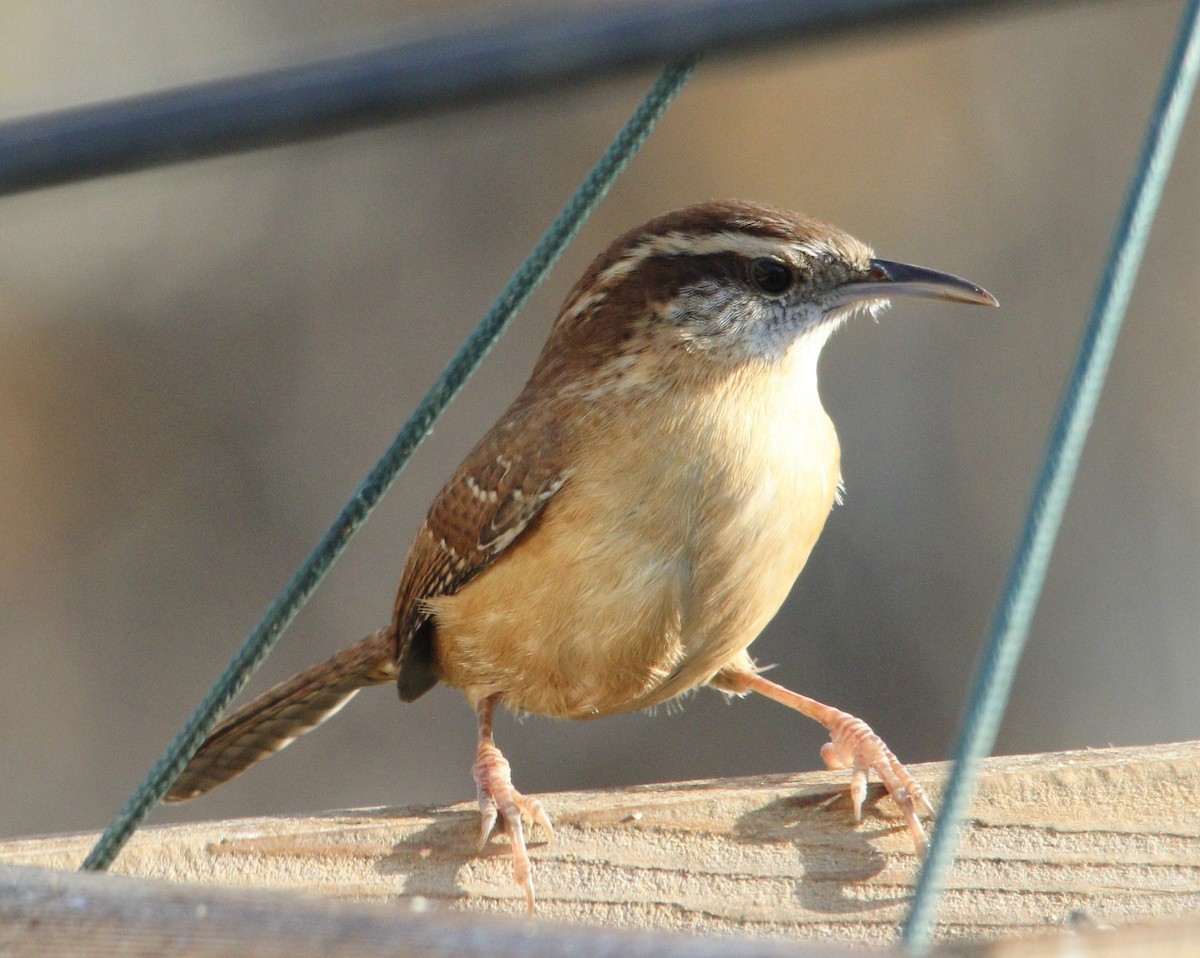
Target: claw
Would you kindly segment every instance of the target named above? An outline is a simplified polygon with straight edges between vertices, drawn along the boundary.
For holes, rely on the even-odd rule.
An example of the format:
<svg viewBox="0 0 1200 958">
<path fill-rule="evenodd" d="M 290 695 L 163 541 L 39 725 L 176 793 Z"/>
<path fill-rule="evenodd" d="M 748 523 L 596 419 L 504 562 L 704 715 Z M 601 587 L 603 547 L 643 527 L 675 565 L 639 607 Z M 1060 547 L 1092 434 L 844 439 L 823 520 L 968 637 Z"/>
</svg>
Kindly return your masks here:
<svg viewBox="0 0 1200 958">
<path fill-rule="evenodd" d="M 482 852 L 490 837 L 497 821 L 498 812 L 495 804 L 488 795 L 480 793 L 479 801 L 481 816 L 481 828 L 476 852 Z"/>
<path fill-rule="evenodd" d="M 544 830 L 548 841 L 553 841 L 555 835 L 552 823 L 541 802 L 535 798 L 531 799 L 522 797 L 522 810 L 528 814 L 531 825 L 536 824 Z"/>
<path fill-rule="evenodd" d="M 862 806 L 867 795 L 868 779 L 868 769 L 857 765 L 853 771 L 851 779 L 850 794 L 852 800 L 855 822 L 862 822 Z"/>
</svg>

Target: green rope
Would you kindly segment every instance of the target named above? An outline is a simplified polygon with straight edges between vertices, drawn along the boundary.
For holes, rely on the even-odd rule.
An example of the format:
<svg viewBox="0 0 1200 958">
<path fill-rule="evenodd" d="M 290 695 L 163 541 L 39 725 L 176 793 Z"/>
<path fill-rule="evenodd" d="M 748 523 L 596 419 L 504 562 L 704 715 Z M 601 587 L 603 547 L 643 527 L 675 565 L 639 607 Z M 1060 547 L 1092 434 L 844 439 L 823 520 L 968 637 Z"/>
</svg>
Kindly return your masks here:
<svg viewBox="0 0 1200 958">
<path fill-rule="evenodd" d="M 518 310 L 523 306 L 644 142 L 695 69 L 697 56 L 670 62 L 626 124 L 421 402 L 387 451 L 365 479 L 344 509 L 251 633 L 179 734 L 119 811 L 81 866 L 85 870 L 105 870 L 180 774 L 227 707 L 263 661 L 424 439 L 442 412 L 467 381 Z"/>
<path fill-rule="evenodd" d="M 1046 569 L 1143 254 L 1200 71 L 1200 0 L 1191 0 L 1186 9 L 1118 225 L 1105 270 L 1030 505 L 1028 516 L 977 673 L 938 823 L 903 933 L 904 945 L 917 955 L 928 952 L 939 898 L 956 851 L 961 825 L 972 798 L 980 763 L 991 752 L 1045 576 Z"/>
</svg>

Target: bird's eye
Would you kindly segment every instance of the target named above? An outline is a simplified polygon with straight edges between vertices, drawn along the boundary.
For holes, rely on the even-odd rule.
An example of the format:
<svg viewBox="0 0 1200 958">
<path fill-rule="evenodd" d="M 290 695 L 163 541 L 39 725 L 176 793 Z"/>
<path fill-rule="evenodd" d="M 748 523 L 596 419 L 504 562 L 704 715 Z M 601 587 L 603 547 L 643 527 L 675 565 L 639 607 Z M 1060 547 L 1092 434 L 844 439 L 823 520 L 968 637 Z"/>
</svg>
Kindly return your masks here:
<svg viewBox="0 0 1200 958">
<path fill-rule="evenodd" d="M 795 281 L 795 274 L 791 267 L 779 259 L 768 257 L 754 259 L 750 267 L 750 277 L 757 288 L 762 292 L 771 296 L 778 296 L 788 291 L 793 285 Z"/>
</svg>

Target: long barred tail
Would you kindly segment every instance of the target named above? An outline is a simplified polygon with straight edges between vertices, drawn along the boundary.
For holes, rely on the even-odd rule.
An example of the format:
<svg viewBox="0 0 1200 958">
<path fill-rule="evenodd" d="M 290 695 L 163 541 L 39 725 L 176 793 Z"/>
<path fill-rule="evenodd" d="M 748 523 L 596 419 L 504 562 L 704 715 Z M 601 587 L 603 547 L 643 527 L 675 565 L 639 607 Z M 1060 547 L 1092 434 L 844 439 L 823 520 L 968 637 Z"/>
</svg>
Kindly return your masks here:
<svg viewBox="0 0 1200 958">
<path fill-rule="evenodd" d="M 381 630 L 283 682 L 246 704 L 222 722 L 208 737 L 164 798 L 168 802 L 184 801 L 201 795 L 231 779 L 259 761 L 280 750 L 336 713 L 363 687 L 395 681 L 398 671 L 394 659 L 394 645 L 389 630 Z"/>
</svg>

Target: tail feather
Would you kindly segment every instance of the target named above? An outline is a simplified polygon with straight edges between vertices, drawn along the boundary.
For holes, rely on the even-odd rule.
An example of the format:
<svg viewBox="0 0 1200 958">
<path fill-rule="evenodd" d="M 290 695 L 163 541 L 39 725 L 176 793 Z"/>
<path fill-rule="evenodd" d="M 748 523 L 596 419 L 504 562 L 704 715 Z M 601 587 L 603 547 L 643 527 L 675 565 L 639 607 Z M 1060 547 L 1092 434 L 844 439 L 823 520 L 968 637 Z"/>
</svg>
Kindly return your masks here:
<svg viewBox="0 0 1200 958">
<path fill-rule="evenodd" d="M 210 734 L 163 799 L 168 802 L 184 801 L 201 795 L 231 779 L 259 761 L 280 750 L 336 713 L 363 687 L 393 681 L 398 676 L 390 630 L 380 630 L 338 653 L 329 659 L 294 676 L 247 703 L 226 719 Z"/>
</svg>

